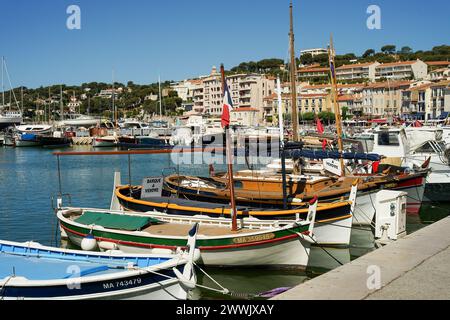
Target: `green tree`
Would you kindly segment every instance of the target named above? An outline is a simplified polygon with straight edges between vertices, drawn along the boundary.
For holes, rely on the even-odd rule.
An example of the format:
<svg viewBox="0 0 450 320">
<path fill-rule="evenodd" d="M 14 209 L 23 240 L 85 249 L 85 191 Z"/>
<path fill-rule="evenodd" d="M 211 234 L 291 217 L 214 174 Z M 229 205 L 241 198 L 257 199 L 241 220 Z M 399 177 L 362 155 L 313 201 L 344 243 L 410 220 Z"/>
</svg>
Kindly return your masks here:
<svg viewBox="0 0 450 320">
<path fill-rule="evenodd" d="M 381 51 L 386 54 L 394 54 L 396 50 L 396 46 L 394 45 L 386 45 L 381 48 Z"/>
<path fill-rule="evenodd" d="M 366 50 L 362 56 L 362 58 L 366 58 L 374 55 L 375 54 L 375 50 L 373 49 L 369 49 L 367 50 Z"/>
<path fill-rule="evenodd" d="M 400 53 L 403 54 L 409 54 L 413 52 L 412 48 L 408 46 L 404 46 L 403 48 L 402 46 Z"/>
</svg>

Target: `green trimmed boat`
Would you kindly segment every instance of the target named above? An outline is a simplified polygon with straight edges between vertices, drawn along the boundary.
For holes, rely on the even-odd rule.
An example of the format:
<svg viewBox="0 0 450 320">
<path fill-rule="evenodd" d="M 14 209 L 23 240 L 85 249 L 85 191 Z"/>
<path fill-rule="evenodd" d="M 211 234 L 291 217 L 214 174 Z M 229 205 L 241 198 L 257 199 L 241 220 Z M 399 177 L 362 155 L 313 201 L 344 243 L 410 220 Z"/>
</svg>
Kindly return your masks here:
<svg viewBox="0 0 450 320">
<path fill-rule="evenodd" d="M 57 214 L 60 224 L 62 238 L 67 238 L 77 246 L 81 246 L 83 239 L 89 235 L 95 238 L 97 248 L 101 250 L 120 250 L 127 253 L 149 253 L 176 252 L 185 248 L 189 229 L 196 223 L 200 224 L 197 239 L 197 246 L 200 252 L 200 258 L 199 263 L 210 266 L 223 266 L 227 267 L 242 266 L 289 267 L 303 268 L 307 266 L 309 257 L 310 245 L 316 241 L 313 235 L 314 222 L 317 206 L 317 199 L 310 207 L 307 219 L 294 222 L 281 222 L 260 221 L 256 219 L 238 219 L 239 229 L 235 232 L 231 231 L 231 220 L 224 218 L 212 218 L 204 216 L 178 217 L 156 212 L 138 213 L 95 209 L 69 208 L 60 209 Z"/>
</svg>

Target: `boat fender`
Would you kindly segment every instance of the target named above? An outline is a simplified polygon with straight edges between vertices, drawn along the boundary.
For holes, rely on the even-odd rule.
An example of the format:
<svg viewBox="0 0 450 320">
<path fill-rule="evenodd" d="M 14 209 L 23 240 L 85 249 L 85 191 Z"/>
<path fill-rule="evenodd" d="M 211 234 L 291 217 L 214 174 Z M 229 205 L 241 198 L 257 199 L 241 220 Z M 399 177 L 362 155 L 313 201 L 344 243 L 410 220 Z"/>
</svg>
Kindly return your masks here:
<svg viewBox="0 0 450 320">
<path fill-rule="evenodd" d="M 100 241 L 102 242 L 98 242 L 98 246 L 100 250 L 105 251 L 117 251 L 115 250 L 119 249 L 116 243 L 114 243 L 106 241 Z"/>
<path fill-rule="evenodd" d="M 151 254 L 162 254 L 160 255 L 169 254 L 173 254 L 174 252 L 174 251 L 170 249 L 158 248 L 153 248 L 151 252 L 153 253 Z"/>
<path fill-rule="evenodd" d="M 81 242 L 81 246 L 82 250 L 87 251 L 94 251 L 97 247 L 97 242 L 93 235 L 92 234 L 88 234 Z"/>
<path fill-rule="evenodd" d="M 182 288 L 186 291 L 188 291 L 192 290 L 196 287 L 196 283 L 195 282 L 188 279 L 177 269 L 173 267 L 173 271 L 178 279 Z"/>
<path fill-rule="evenodd" d="M 200 260 L 201 254 L 200 249 L 196 248 L 195 247 L 193 258 L 193 262 L 198 262 Z"/>
</svg>

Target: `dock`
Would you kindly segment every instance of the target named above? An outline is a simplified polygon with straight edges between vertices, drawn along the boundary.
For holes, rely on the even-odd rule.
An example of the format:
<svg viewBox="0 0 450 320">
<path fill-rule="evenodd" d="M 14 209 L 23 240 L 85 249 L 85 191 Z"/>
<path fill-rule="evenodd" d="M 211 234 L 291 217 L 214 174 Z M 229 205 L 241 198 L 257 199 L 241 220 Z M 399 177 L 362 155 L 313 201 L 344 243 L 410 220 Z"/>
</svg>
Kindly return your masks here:
<svg viewBox="0 0 450 320">
<path fill-rule="evenodd" d="M 367 254 L 351 262 L 300 285 L 276 297 L 272 300 L 446 300 L 450 299 L 450 217 L 448 217 L 413 233 L 399 240 Z"/>
</svg>

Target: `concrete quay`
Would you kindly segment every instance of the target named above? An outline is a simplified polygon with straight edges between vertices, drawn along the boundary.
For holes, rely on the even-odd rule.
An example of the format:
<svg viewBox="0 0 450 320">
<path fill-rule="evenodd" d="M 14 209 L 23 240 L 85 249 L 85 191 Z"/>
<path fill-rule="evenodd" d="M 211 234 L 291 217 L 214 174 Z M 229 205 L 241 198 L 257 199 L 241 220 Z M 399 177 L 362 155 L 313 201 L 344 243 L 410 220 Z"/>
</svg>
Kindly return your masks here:
<svg viewBox="0 0 450 320">
<path fill-rule="evenodd" d="M 450 300 L 450 216 L 399 240 L 367 254 L 349 263 L 302 284 L 276 297 L 272 300 Z"/>
</svg>

